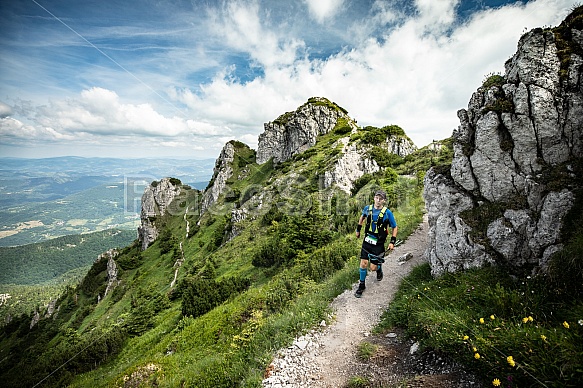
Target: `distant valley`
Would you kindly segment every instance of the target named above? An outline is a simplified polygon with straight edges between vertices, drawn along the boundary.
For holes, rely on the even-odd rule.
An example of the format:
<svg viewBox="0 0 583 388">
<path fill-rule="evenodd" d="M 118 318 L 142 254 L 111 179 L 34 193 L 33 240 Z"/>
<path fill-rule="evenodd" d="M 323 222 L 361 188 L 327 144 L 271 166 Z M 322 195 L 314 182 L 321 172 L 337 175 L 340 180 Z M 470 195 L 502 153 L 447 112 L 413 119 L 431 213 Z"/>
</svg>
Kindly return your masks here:
<svg viewBox="0 0 583 388">
<path fill-rule="evenodd" d="M 15 246 L 41 242 L 60 236 L 92 232 L 114 228 L 135 230 L 139 224 L 140 202 L 144 187 L 152 181 L 169 176 L 180 179 L 183 183 L 201 190 L 205 188 L 213 173 L 214 159 L 194 160 L 168 159 L 124 159 L 102 158 L 61 157 L 44 159 L 0 158 L 0 246 Z"/>
</svg>

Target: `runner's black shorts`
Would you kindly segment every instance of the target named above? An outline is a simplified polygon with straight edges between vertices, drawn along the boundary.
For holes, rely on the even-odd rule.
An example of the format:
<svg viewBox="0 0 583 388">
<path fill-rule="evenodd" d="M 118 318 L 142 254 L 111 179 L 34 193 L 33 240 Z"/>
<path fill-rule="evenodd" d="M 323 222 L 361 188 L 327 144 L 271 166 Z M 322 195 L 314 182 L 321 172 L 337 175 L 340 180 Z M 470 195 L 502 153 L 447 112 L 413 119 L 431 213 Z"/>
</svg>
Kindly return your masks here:
<svg viewBox="0 0 583 388">
<path fill-rule="evenodd" d="M 373 245 L 365 241 L 363 241 L 363 242 L 360 255 L 360 259 L 363 259 L 368 260 L 368 254 L 371 253 L 378 256 L 379 255 L 383 254 L 385 250 L 384 245 L 384 243 L 378 243 L 377 245 Z"/>
</svg>

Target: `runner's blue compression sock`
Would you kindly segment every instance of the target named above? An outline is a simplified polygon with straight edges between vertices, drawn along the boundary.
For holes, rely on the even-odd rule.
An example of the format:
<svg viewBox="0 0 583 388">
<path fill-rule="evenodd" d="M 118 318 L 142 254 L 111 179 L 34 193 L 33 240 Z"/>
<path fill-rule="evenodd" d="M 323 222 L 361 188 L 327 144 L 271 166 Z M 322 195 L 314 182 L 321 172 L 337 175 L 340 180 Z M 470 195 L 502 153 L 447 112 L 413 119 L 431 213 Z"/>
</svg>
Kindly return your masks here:
<svg viewBox="0 0 583 388">
<path fill-rule="evenodd" d="M 360 268 L 360 281 L 363 282 L 365 281 L 367 274 L 367 269 Z"/>
<path fill-rule="evenodd" d="M 382 264 L 378 264 L 377 267 L 377 271 L 381 271 L 382 273 Z"/>
</svg>

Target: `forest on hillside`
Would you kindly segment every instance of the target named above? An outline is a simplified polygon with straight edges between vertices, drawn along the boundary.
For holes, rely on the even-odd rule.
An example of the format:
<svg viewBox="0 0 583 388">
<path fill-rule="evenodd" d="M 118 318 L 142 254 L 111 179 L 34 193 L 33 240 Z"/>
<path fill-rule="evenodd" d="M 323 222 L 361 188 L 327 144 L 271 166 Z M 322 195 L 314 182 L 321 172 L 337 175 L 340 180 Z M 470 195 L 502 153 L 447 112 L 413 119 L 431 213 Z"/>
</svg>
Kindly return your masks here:
<svg viewBox="0 0 583 388">
<path fill-rule="evenodd" d="M 136 232 L 131 230 L 112 229 L 93 233 L 64 236 L 39 243 L 13 247 L 0 247 L 0 284 L 32 285 L 46 283 L 74 269 L 92 264 L 96 259 L 98 255 L 112 248 L 120 248 L 126 246 L 136 239 Z"/>
</svg>

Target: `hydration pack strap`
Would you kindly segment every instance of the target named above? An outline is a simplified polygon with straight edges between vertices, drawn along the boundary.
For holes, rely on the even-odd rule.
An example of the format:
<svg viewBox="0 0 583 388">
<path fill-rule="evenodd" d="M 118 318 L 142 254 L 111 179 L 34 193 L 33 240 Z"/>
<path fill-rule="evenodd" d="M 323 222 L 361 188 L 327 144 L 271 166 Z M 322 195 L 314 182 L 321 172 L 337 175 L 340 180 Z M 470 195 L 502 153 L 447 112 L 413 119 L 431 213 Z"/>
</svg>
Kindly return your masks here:
<svg viewBox="0 0 583 388">
<path fill-rule="evenodd" d="M 376 230 L 373 231 L 373 227 L 372 214 L 373 206 L 372 204 L 368 206 L 367 229 L 366 227 L 367 232 L 378 233 L 379 230 L 383 220 L 385 212 L 386 212 L 387 208 L 385 207 L 382 208 L 377 218 L 376 225 Z"/>
</svg>

